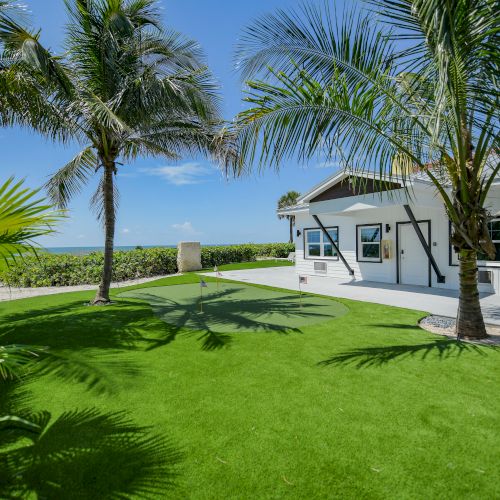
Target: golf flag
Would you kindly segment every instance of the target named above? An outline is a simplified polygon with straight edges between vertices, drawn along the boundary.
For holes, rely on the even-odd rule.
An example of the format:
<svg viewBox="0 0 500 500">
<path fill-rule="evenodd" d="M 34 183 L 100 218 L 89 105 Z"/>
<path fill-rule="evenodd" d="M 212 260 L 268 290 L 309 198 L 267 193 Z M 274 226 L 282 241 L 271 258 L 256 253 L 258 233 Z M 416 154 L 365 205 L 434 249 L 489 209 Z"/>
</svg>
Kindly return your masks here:
<svg viewBox="0 0 500 500">
<path fill-rule="evenodd" d="M 202 279 L 200 279 L 200 286 L 201 288 L 208 287 L 207 283 Z"/>
<path fill-rule="evenodd" d="M 299 276 L 299 284 L 307 284 L 307 276 Z"/>
</svg>

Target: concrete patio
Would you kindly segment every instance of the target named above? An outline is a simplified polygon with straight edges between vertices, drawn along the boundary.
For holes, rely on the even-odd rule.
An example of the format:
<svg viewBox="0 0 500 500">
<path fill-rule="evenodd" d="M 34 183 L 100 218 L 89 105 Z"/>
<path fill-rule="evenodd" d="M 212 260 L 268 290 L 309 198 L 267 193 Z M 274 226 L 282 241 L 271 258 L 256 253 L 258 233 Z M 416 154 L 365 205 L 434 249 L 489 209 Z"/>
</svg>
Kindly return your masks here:
<svg viewBox="0 0 500 500">
<path fill-rule="evenodd" d="M 308 284 L 301 285 L 302 291 L 331 296 L 419 310 L 442 316 L 456 317 L 458 305 L 458 292 L 454 291 L 426 287 L 388 284 L 363 281 L 337 281 L 330 278 L 312 276 L 308 276 Z M 222 272 L 223 278 L 231 280 L 295 290 L 299 289 L 298 277 L 293 267 L 276 267 Z M 486 323 L 500 325 L 500 295 L 481 295 L 481 304 Z M 205 273 L 209 276 L 214 276 L 214 273 Z"/>
</svg>

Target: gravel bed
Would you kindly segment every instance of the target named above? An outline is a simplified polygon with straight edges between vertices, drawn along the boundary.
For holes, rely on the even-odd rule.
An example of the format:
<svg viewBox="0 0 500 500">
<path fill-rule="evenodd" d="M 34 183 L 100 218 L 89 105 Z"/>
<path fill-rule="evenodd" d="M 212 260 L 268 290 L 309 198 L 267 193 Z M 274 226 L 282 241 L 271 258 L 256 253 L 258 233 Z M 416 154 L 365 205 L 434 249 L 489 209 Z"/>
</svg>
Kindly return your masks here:
<svg viewBox="0 0 500 500">
<path fill-rule="evenodd" d="M 424 329 L 431 332 L 449 337 L 456 338 L 456 334 L 455 330 L 456 322 L 455 318 L 436 315 L 430 315 L 419 321 L 419 326 Z M 462 341 L 488 345 L 500 345 L 500 326 L 496 325 L 487 324 L 486 329 L 489 336 L 487 339 L 479 340 L 471 340 L 461 339 Z"/>
<path fill-rule="evenodd" d="M 455 328 L 456 320 L 452 318 L 444 316 L 432 315 L 421 320 L 420 324 L 422 327 L 427 326 L 435 327 L 445 329 Z"/>
</svg>

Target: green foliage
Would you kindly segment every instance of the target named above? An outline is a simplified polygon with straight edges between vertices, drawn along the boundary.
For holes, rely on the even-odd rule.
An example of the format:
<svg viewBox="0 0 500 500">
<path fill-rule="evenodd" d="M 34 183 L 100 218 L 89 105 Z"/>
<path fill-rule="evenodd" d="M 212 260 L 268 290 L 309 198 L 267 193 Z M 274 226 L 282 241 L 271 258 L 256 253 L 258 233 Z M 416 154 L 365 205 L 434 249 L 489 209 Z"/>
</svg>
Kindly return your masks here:
<svg viewBox="0 0 500 500">
<path fill-rule="evenodd" d="M 293 191 L 289 191 L 280 197 L 277 203 L 277 210 L 285 209 L 296 205 L 298 200 L 301 196 L 299 192 L 291 190 Z M 285 217 L 289 218 L 291 216 L 277 215 L 280 219 Z"/>
<path fill-rule="evenodd" d="M 498 475 L 500 428 L 500 349 L 446 339 L 421 330 L 416 323 L 424 313 L 370 303 L 340 300 L 351 312 L 330 321 L 302 327 L 299 332 L 231 333 L 227 344 L 215 349 L 214 332 L 183 330 L 161 321 L 146 302 L 121 297 L 120 289 L 112 291 L 112 307 L 86 307 L 94 292 L 67 293 L 0 303 L 0 334 L 5 342 L 28 344 L 43 342 L 52 354 L 71 354 L 71 363 L 91 367 L 95 377 L 84 379 L 46 373 L 29 378 L 29 386 L 0 394 L 9 411 L 27 419 L 43 410 L 52 417 L 40 436 L 12 442 L 5 432 L 0 438 L 0 496 L 7 498 L 88 499 L 113 498 L 183 499 L 198 500 L 227 498 L 286 499 L 406 499 L 500 499 Z M 197 274 L 191 273 L 142 286 L 200 283 Z M 144 440 L 160 435 L 169 441 L 160 451 L 154 438 L 145 450 Z M 178 490 L 164 484 L 171 470 L 177 472 Z M 291 305 L 290 315 L 301 315 L 307 312 Z M 217 294 L 213 281 L 204 293 Z M 176 461 L 175 449 L 183 451 L 183 461 Z M 298 294 L 290 292 L 290 302 L 297 304 Z M 269 312 L 269 303 L 263 303 L 262 313 Z M 128 420 L 114 417 L 122 411 Z M 463 425 L 465 416 L 475 425 Z M 205 350 L 210 341 L 214 351 Z"/>
<path fill-rule="evenodd" d="M 39 191 L 23 187 L 24 181 L 15 182 L 13 178 L 9 178 L 4 184 L 0 185 L 0 261 L 6 262 L 27 253 L 35 253 L 36 246 L 33 240 L 38 237 L 52 233 L 52 225 L 63 217 L 63 212 L 55 211 L 51 205 L 46 203 L 44 199 L 37 198 Z"/>
<path fill-rule="evenodd" d="M 0 345 L 0 381 L 4 380 L 13 379 L 19 376 L 23 372 L 23 367 L 31 362 L 41 355 L 44 350 L 40 348 L 31 346 L 14 344 L 12 345 Z"/>
<path fill-rule="evenodd" d="M 33 257 L 28 256 L 21 261 L 0 270 L 0 281 L 12 286 L 24 287 L 63 286 L 86 284 L 96 284 L 100 282 L 104 257 L 103 252 L 95 252 L 81 256 L 66 254 L 58 255 L 46 253 Z M 177 250 L 170 248 L 149 248 L 126 251 L 118 251 L 114 253 L 113 281 L 117 281 L 177 273 Z M 280 258 L 284 258 L 295 249 L 293 244 L 281 243 L 271 243 L 267 244 L 249 244 L 225 246 L 202 247 L 202 264 L 204 268 L 210 268 L 216 265 L 253 261 L 262 256 Z"/>
</svg>

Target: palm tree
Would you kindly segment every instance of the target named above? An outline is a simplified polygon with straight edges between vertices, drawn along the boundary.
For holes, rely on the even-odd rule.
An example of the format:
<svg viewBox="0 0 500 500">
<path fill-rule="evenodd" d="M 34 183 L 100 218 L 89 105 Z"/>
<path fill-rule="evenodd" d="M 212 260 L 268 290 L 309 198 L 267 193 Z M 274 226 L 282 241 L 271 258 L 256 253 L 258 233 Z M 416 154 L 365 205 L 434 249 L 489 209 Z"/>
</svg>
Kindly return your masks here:
<svg viewBox="0 0 500 500">
<path fill-rule="evenodd" d="M 0 265 L 10 265 L 13 260 L 21 259 L 28 254 L 36 254 L 38 247 L 34 239 L 54 232 L 53 225 L 65 215 L 61 212 L 55 210 L 43 199 L 38 197 L 39 191 L 23 187 L 23 181 L 16 182 L 11 178 L 0 186 Z M 6 380 L 14 378 L 21 374 L 25 366 L 35 360 L 42 354 L 43 350 L 37 347 L 22 345 L 0 345 L 0 380 Z M 8 427 L 21 427 L 31 431 L 41 430 L 38 425 L 15 416 L 9 415 L 0 417 L 0 429 Z"/>
<path fill-rule="evenodd" d="M 0 30 L 0 37 L 10 52 L 21 59 L 21 65 L 30 69 L 39 90 L 42 86 L 45 99 L 42 124 L 37 124 L 44 132 L 63 139 L 70 137 L 82 143 L 82 150 L 66 165 L 53 175 L 46 186 L 52 201 L 65 208 L 72 197 L 96 174 L 100 175 L 99 187 L 90 202 L 104 226 L 105 237 L 103 274 L 94 304 L 108 303 L 112 273 L 113 251 L 118 194 L 115 179 L 118 169 L 139 156 L 160 156 L 173 160 L 179 159 L 183 153 L 207 155 L 227 167 L 235 157 L 230 134 L 222 125 L 216 86 L 202 59 L 202 54 L 198 44 L 162 27 L 156 0 L 65 0 L 70 20 L 67 29 L 65 57 L 54 57 L 39 45 L 36 37 L 37 50 L 26 58 L 25 51 L 34 44 L 33 37 L 21 36 L 18 28 Z"/>
<path fill-rule="evenodd" d="M 31 31 L 26 26 L 28 19 L 27 13 L 21 4 L 12 0 L 0 1 L 0 126 L 20 125 L 29 127 L 54 139 L 67 139 L 69 135 L 64 127 L 60 127 L 60 119 L 53 114 L 46 98 L 47 88 L 47 82 L 59 81 L 62 76 L 57 65 L 50 55 L 39 42 L 40 33 Z M 33 72 L 34 67 L 44 73 L 43 79 L 39 71 Z"/>
<path fill-rule="evenodd" d="M 484 202 L 500 167 L 496 154 L 499 144 L 498 99 L 498 73 L 499 10 L 496 0 L 370 0 L 371 13 L 350 12 L 341 17 L 326 4 L 322 7 L 304 6 L 301 13 L 282 11 L 259 19 L 246 32 L 239 49 L 239 64 L 250 88 L 246 99 L 252 107 L 239 115 L 241 156 L 268 165 L 277 166 L 284 157 L 296 153 L 303 161 L 319 153 L 329 158 L 340 158 L 355 172 L 374 165 L 379 179 L 391 178 L 394 161 L 405 178 L 416 171 L 430 179 L 443 202 L 453 229 L 452 241 L 460 257 L 460 292 L 457 334 L 464 337 L 481 338 L 486 336 L 477 287 L 477 252 L 483 252 L 494 258 L 494 247 L 487 230 L 488 213 Z"/>
<path fill-rule="evenodd" d="M 291 207 L 295 206 L 300 195 L 297 191 L 290 191 L 280 197 L 277 204 L 277 209 L 280 210 Z M 278 218 L 281 219 L 286 218 L 289 222 L 289 242 L 293 244 L 293 227 L 295 223 L 295 216 L 290 214 L 284 215 L 278 214 Z"/>
</svg>

